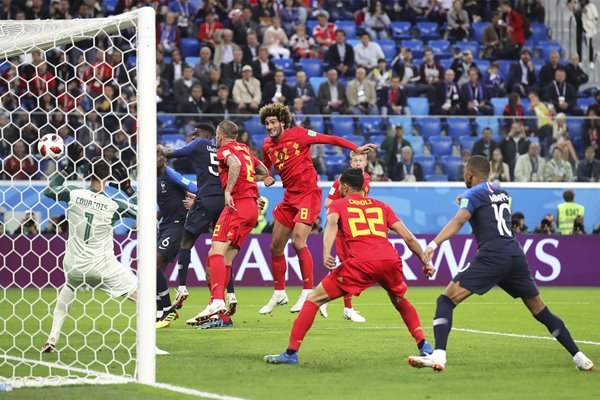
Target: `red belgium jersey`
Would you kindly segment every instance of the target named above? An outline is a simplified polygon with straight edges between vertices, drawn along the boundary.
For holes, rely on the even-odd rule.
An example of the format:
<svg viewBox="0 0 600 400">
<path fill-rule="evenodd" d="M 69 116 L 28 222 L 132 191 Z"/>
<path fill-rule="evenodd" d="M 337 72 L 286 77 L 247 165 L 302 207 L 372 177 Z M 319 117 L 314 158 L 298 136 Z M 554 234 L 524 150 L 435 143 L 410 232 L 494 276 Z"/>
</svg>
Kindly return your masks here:
<svg viewBox="0 0 600 400">
<path fill-rule="evenodd" d="M 222 184 L 223 190 L 226 188 L 229 175 L 229 168 L 227 165 L 227 159 L 232 156 L 236 156 L 239 160 L 241 164 L 239 176 L 232 190 L 232 196 L 234 200 L 249 198 L 258 198 L 258 190 L 255 175 L 255 169 L 261 162 L 256 158 L 250 150 L 247 145 L 235 141 L 231 141 L 220 147 L 217 152 L 219 176 Z"/>
<path fill-rule="evenodd" d="M 328 194 L 327 198 L 331 200 L 336 200 L 341 197 L 340 188 L 339 178 L 336 178 Z M 363 175 L 364 179 L 364 183 L 362 189 L 362 194 L 365 198 L 368 196 L 370 189 L 370 175 L 364 171 Z"/>
<path fill-rule="evenodd" d="M 391 208 L 383 202 L 354 193 L 334 201 L 329 206 L 328 213 L 335 213 L 339 215 L 338 229 L 341 231 L 346 248 L 348 258 L 352 258 L 364 261 L 396 259 L 400 256 L 388 239 L 388 231 L 399 219 Z"/>
</svg>

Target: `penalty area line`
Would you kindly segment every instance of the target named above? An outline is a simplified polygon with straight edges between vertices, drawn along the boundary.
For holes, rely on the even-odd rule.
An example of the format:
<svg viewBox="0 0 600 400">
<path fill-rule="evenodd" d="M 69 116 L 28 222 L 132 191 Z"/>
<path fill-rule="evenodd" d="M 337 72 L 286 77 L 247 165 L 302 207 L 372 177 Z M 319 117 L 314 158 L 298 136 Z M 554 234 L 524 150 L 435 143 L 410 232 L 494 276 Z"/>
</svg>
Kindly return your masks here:
<svg viewBox="0 0 600 400">
<path fill-rule="evenodd" d="M 549 340 L 554 341 L 555 339 L 554 337 L 546 336 L 541 336 L 521 334 L 506 333 L 489 331 L 483 331 L 474 329 L 462 328 L 452 328 L 453 331 L 482 334 L 485 335 L 489 335 L 509 337 L 523 338 L 530 339 L 545 340 Z M 585 340 L 574 340 L 576 343 L 593 345 L 600 346 L 600 342 L 589 341 Z"/>
<path fill-rule="evenodd" d="M 197 397 L 209 399 L 222 400 L 246 400 L 242 398 L 224 395 L 220 395 L 215 393 L 207 392 L 173 385 L 164 383 L 155 383 L 146 385 L 149 386 L 170 391 L 184 394 Z"/>
</svg>

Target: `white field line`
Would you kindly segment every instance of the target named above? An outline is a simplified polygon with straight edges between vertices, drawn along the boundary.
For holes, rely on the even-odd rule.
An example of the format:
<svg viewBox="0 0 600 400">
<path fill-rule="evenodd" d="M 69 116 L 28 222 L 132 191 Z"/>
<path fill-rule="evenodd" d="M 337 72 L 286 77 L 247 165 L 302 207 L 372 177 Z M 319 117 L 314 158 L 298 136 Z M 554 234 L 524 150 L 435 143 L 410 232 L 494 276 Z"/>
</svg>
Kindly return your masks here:
<svg viewBox="0 0 600 400">
<path fill-rule="evenodd" d="M 472 305 L 509 305 L 514 304 L 521 305 L 522 303 L 515 301 L 507 301 L 503 302 L 464 302 L 459 305 L 462 307 Z M 559 301 L 555 302 L 545 302 L 545 304 L 552 305 L 587 305 L 598 304 L 595 302 L 562 302 Z M 390 302 L 374 303 L 365 303 L 355 300 L 358 306 L 390 306 Z M 248 307 L 261 307 L 265 304 L 238 304 L 238 309 Z M 411 301 L 411 304 L 416 305 L 436 305 L 436 302 L 415 302 Z M 339 303 L 335 300 L 329 304 L 334 304 Z"/>
<path fill-rule="evenodd" d="M 221 395 L 209 392 L 200 391 L 193 389 L 172 385 L 164 383 L 155 383 L 147 385 L 149 386 L 171 391 L 188 395 L 203 398 L 221 400 L 246 400 L 242 398 L 224 395 Z"/>
<path fill-rule="evenodd" d="M 481 334 L 485 335 L 489 335 L 509 337 L 524 338 L 528 339 L 545 340 L 555 340 L 555 338 L 550 336 L 541 336 L 521 334 L 505 333 L 500 332 L 484 331 L 472 329 L 464 328 L 452 328 L 453 331 Z M 600 346 L 600 342 L 589 341 L 585 340 L 575 340 L 576 343 L 593 345 Z"/>
</svg>

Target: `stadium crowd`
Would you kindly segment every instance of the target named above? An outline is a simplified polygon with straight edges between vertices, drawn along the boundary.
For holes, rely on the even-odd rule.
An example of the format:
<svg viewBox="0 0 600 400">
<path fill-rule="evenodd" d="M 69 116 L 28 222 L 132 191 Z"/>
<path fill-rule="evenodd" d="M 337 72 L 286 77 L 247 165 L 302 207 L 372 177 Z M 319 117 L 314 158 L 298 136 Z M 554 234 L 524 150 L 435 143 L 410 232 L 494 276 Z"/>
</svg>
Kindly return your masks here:
<svg viewBox="0 0 600 400">
<path fill-rule="evenodd" d="M 581 67 L 579 54 L 569 55 L 567 62 L 561 61 L 561 43 L 549 41 L 543 0 L 487 1 L 385 0 L 380 1 L 208 0 L 199 3 L 187 0 L 24 1 L 4 0 L 0 10 L 0 19 L 90 18 L 122 13 L 141 6 L 153 6 L 157 11 L 157 105 L 159 112 L 159 140 L 166 145 L 182 145 L 197 122 L 209 120 L 215 125 L 224 118 L 231 118 L 246 128 L 240 139 L 259 155 L 265 130 L 257 123 L 256 114 L 260 106 L 273 102 L 286 103 L 293 111 L 295 124 L 347 138 L 359 144 L 369 141 L 380 145 L 378 154 L 370 154 L 368 169 L 374 181 L 462 180 L 463 161 L 471 154 L 483 154 L 493 162 L 492 181 L 596 182 L 600 177 L 600 129 L 597 118 L 600 108 L 600 96 Z M 5 113 L 0 114 L 2 173 L 4 178 L 21 179 L 38 178 L 51 167 L 33 155 L 30 149 L 42 134 L 56 132 L 68 143 L 76 140 L 86 148 L 86 159 L 106 152 L 113 163 L 120 159 L 128 166 L 135 164 L 135 54 L 127 40 L 83 41 L 76 46 L 9 59 L 0 66 L 0 97 Z M 322 179 L 332 179 L 346 164 L 346 155 L 323 145 L 313 147 L 313 160 Z M 192 172 L 185 163 L 176 167 L 183 172 Z"/>
</svg>

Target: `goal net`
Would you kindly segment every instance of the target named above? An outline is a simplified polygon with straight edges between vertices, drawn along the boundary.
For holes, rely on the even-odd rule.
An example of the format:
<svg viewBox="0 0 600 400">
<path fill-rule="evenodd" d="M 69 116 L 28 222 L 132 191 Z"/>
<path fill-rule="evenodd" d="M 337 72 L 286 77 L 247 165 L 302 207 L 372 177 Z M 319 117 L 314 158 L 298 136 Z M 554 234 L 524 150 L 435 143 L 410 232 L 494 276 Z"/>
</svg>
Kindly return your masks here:
<svg viewBox="0 0 600 400">
<path fill-rule="evenodd" d="M 155 51 L 154 10 L 145 8 L 109 18 L 65 20 L 0 21 L 0 159 L 2 163 L 0 176 L 0 382 L 16 387 L 93 383 L 154 382 L 155 255 L 156 143 Z M 88 172 L 97 156 L 110 166 L 110 178 L 98 209 L 120 204 L 132 211 L 129 215 L 116 213 L 112 233 L 109 217 L 100 228 L 98 219 L 107 213 L 85 212 L 85 218 L 78 218 L 75 212 L 67 212 L 68 202 L 86 201 L 82 189 L 89 186 Z M 38 139 L 47 134 L 59 135 L 66 145 L 63 155 L 57 159 L 43 159 L 37 149 Z M 96 273 L 99 268 L 117 267 L 106 254 L 112 241 L 121 271 L 108 277 Z M 53 323 L 55 309 L 61 298 L 68 313 L 61 326 Z M 66 253 L 67 241 L 79 236 L 82 250 Z M 124 283 L 112 279 L 126 271 L 132 289 L 123 294 Z M 79 279 L 70 277 L 67 286 L 64 269 L 65 259 Z M 58 184 L 66 190 L 54 196 L 48 188 Z M 42 346 L 54 341 L 54 352 L 41 353 Z M 137 199 L 126 191 L 130 182 L 137 188 Z M 137 303 L 126 298 L 128 293 L 137 296 Z M 62 183 L 55 180 L 59 173 L 67 179 Z M 87 191 L 92 200 L 102 194 Z M 65 285 L 71 289 L 61 294 Z"/>
</svg>

